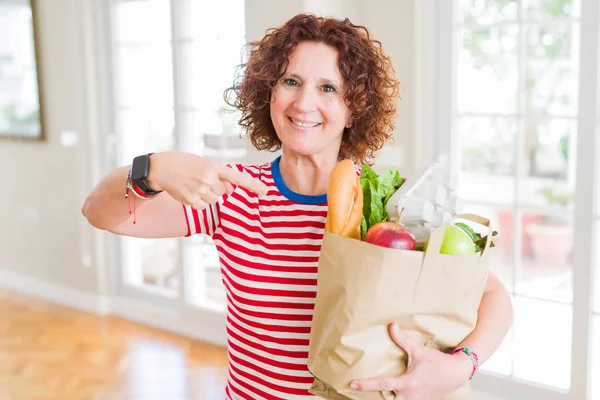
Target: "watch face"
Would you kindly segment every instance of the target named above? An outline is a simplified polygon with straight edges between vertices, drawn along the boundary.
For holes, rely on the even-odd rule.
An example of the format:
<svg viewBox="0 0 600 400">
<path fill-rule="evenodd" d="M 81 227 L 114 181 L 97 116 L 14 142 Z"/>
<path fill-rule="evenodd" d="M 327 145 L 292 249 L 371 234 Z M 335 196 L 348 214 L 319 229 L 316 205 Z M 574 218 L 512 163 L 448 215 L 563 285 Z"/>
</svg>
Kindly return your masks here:
<svg viewBox="0 0 600 400">
<path fill-rule="evenodd" d="M 138 181 L 146 179 L 148 174 L 149 166 L 149 158 L 146 154 L 135 158 L 132 164 L 131 173 L 131 178 L 133 182 Z"/>
</svg>

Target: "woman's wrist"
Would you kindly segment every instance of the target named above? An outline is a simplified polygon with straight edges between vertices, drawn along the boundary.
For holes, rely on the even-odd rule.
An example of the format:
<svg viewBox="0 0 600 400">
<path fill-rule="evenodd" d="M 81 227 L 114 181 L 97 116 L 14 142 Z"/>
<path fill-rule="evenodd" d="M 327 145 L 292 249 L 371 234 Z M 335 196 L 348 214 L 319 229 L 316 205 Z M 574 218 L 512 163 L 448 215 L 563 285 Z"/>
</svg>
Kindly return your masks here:
<svg viewBox="0 0 600 400">
<path fill-rule="evenodd" d="M 460 365 L 461 371 L 465 371 L 465 375 L 467 375 L 470 381 L 478 371 L 479 367 L 479 362 L 478 357 L 476 353 L 470 349 L 466 347 L 459 347 L 454 350 L 450 353 L 453 358 L 454 356 L 457 360 L 460 360 Z"/>
</svg>

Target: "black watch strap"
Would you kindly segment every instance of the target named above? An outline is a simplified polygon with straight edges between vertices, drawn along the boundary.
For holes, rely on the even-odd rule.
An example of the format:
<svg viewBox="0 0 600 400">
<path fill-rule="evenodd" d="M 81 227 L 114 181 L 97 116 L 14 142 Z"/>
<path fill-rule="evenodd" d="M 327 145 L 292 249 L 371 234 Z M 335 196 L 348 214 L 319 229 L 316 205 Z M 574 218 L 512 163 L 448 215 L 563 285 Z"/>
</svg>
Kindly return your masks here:
<svg viewBox="0 0 600 400">
<path fill-rule="evenodd" d="M 134 158 L 131 168 L 130 173 L 130 178 L 133 184 L 134 184 L 142 191 L 146 194 L 151 195 L 160 193 L 162 191 L 157 191 L 151 188 L 147 181 L 148 176 L 150 167 L 150 156 L 155 153 L 150 153 L 148 154 L 140 155 Z"/>
</svg>

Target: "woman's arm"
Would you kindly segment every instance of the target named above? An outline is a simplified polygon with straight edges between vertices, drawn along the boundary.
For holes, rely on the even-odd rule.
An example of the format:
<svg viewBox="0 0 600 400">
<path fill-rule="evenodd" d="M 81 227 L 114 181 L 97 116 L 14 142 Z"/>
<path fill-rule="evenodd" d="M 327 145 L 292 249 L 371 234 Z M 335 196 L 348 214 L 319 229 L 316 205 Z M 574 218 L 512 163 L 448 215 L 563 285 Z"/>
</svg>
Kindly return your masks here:
<svg viewBox="0 0 600 400">
<path fill-rule="evenodd" d="M 91 225 L 99 229 L 106 230 L 119 235 L 150 238 L 178 237 L 187 235 L 187 225 L 183 209 L 183 204 L 191 206 L 197 210 L 202 210 L 209 204 L 215 204 L 222 195 L 233 190 L 233 185 L 239 185 L 260 194 L 266 192 L 266 185 L 258 179 L 223 165 L 214 160 L 204 158 L 189 153 L 170 151 L 152 154 L 148 176 L 148 182 L 152 189 L 164 191 L 152 199 L 143 200 L 130 193 L 129 199 L 125 198 L 125 186 L 129 166 L 118 168 L 104 177 L 87 197 L 81 210 Z M 135 225 L 133 212 L 135 208 Z"/>
<path fill-rule="evenodd" d="M 90 224 L 96 228 L 120 235 L 127 236 L 151 238 L 172 237 L 179 237 L 187 235 L 187 226 L 181 202 L 177 201 L 166 192 L 161 193 L 154 198 L 146 200 L 138 198 L 130 191 L 129 199 L 125 199 L 125 189 L 126 179 L 130 166 L 125 166 L 116 169 L 105 176 L 96 186 L 86 198 L 81 211 Z M 135 205 L 135 225 L 133 211 Z"/>
<path fill-rule="evenodd" d="M 352 386 L 355 390 L 376 391 L 393 391 L 404 400 L 426 400 L 439 399 L 462 386 L 469 380 L 473 368 L 473 364 L 467 355 L 462 352 L 451 355 L 432 348 L 426 347 L 393 323 L 390 327 L 391 338 L 408 354 L 408 363 L 406 373 L 398 377 L 375 378 L 353 381 Z M 496 276 L 490 271 L 478 312 L 478 321 L 474 330 L 456 348 L 467 347 L 474 351 L 478 356 L 480 364 L 486 361 L 498 348 L 512 324 L 513 314 L 510 296 Z"/>
<path fill-rule="evenodd" d="M 513 323 L 513 310 L 510 296 L 503 285 L 495 274 L 490 271 L 488 275 L 486 285 L 478 311 L 478 320 L 475 329 L 456 348 L 466 347 L 474 351 L 478 356 L 481 365 L 488 360 L 499 347 Z M 467 355 L 461 352 L 462 356 Z"/>
</svg>

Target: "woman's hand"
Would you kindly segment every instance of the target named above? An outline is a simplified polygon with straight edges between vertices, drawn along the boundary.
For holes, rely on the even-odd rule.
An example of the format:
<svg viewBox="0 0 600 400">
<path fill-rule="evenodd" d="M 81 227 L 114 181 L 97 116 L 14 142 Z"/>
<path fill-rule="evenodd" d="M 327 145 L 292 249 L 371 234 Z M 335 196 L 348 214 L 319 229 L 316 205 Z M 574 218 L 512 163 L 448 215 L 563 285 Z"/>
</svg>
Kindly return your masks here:
<svg viewBox="0 0 600 400">
<path fill-rule="evenodd" d="M 461 352 L 451 356 L 436 349 L 429 348 L 419 343 L 395 324 L 390 324 L 390 337 L 408 354 L 408 363 L 406 373 L 398 377 L 363 379 L 354 381 L 351 386 L 354 390 L 371 391 L 394 391 L 396 400 L 438 400 L 466 383 L 470 376 L 473 366 L 468 356 Z"/>
<path fill-rule="evenodd" d="M 189 153 L 171 151 L 151 155 L 150 170 L 148 176 L 148 184 L 155 190 L 164 190 L 177 200 L 198 210 L 204 209 L 207 205 L 216 203 L 219 197 L 226 193 L 231 193 L 235 184 L 261 195 L 266 194 L 267 186 L 258 179 L 226 166 L 215 160 L 205 158 Z"/>
</svg>

